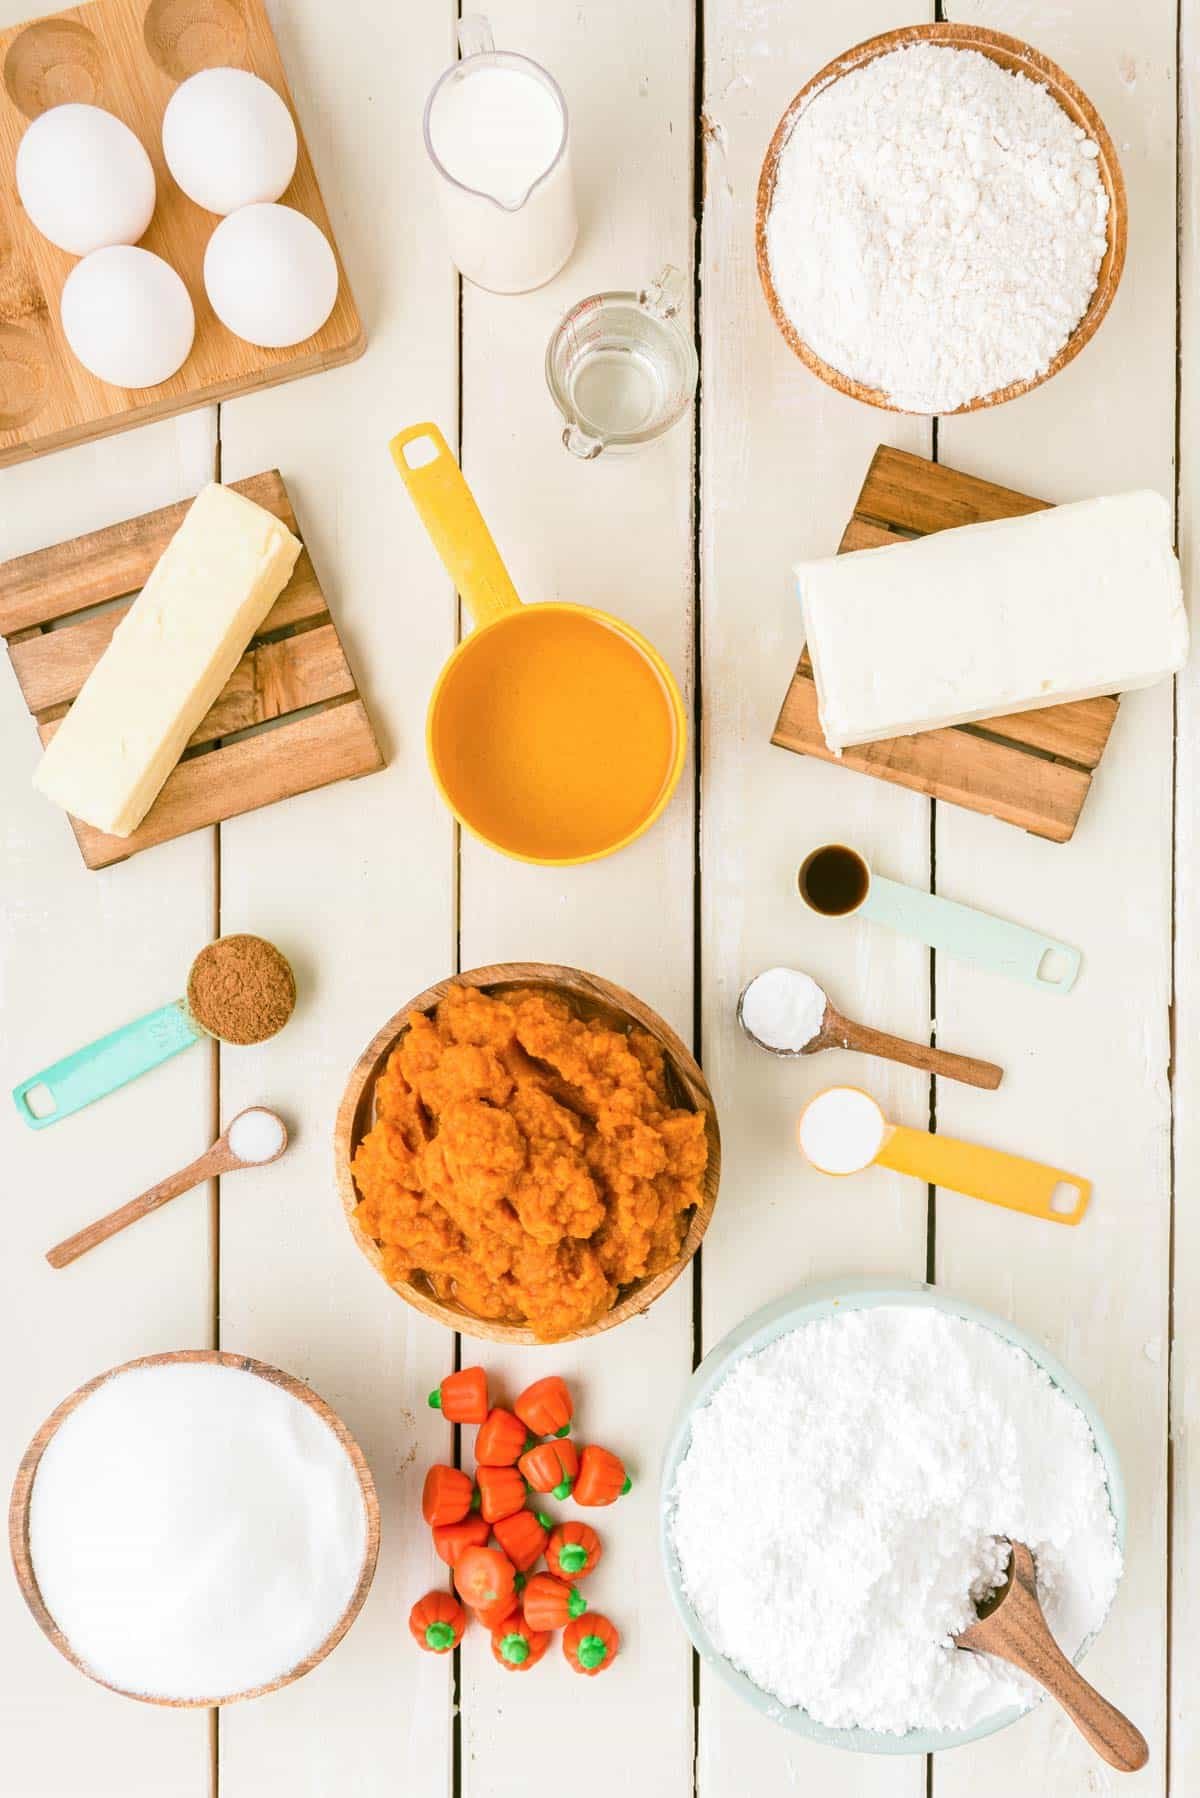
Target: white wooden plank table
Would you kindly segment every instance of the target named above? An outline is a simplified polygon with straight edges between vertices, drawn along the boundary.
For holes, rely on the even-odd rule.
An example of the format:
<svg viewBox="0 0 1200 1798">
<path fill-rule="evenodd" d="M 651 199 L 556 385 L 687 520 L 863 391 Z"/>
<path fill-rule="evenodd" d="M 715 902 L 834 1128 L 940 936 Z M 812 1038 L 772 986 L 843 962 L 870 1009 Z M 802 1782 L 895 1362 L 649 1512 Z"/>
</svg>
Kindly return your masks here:
<svg viewBox="0 0 1200 1798">
<path fill-rule="evenodd" d="M 1182 133 L 1182 358 L 1176 390 L 1176 4 L 1165 0 L 956 0 L 943 11 L 1030 39 L 1076 76 L 1110 125 L 1130 187 L 1130 256 L 1123 289 L 1097 340 L 1059 379 L 1013 406 L 933 425 L 858 407 L 810 378 L 771 327 L 753 269 L 753 196 L 762 153 L 785 102 L 819 65 L 862 38 L 934 12 L 894 0 L 729 0 L 494 1 L 495 38 L 552 68 L 571 106 L 583 228 L 575 258 L 543 292 L 510 300 L 459 286 L 446 257 L 419 125 L 424 95 L 454 52 L 455 4 L 358 0 L 353 12 L 314 0 L 273 0 L 272 19 L 371 342 L 354 367 L 0 473 L 0 558 L 271 466 L 281 466 L 388 755 L 388 769 L 87 875 L 65 826 L 27 786 L 35 744 L 13 680 L 0 670 L 4 866 L 0 884 L 0 1002 L 6 1081 L 173 994 L 193 951 L 218 930 L 259 930 L 296 957 L 306 996 L 285 1037 L 258 1050 L 195 1052 L 60 1128 L 35 1136 L 0 1109 L 9 1232 L 0 1272 L 0 1468 L 8 1474 L 40 1418 L 87 1375 L 139 1352 L 219 1343 L 278 1363 L 312 1381 L 362 1440 L 384 1500 L 384 1555 L 364 1614 L 339 1650 L 304 1683 L 213 1719 L 125 1703 L 78 1678 L 39 1636 L 8 1579 L 0 1579 L 0 1792 L 7 1798 L 393 1798 L 529 1798 L 548 1783 L 572 1797 L 810 1792 L 829 1798 L 1092 1795 L 1118 1787 L 1050 1710 L 937 1763 L 838 1755 L 771 1726 L 695 1671 L 657 1567 L 655 1483 L 665 1436 L 692 1360 L 749 1311 L 808 1279 L 855 1271 L 933 1278 L 1045 1339 L 1092 1391 L 1115 1436 L 1130 1490 L 1129 1570 L 1091 1667 L 1151 1739 L 1151 1764 L 1119 1789 L 1182 1798 L 1200 1790 L 1200 1734 L 1194 1721 L 1200 1238 L 1190 1211 L 1198 1161 L 1197 677 L 1127 700 L 1075 841 L 1064 849 L 768 745 L 799 635 L 789 562 L 833 548 L 875 445 L 881 440 L 1059 500 L 1143 483 L 1180 496 L 1181 548 L 1194 581 L 1195 556 L 1197 161 L 1192 117 Z M 594 1594 L 624 1630 L 626 1652 L 602 1682 L 576 1680 L 556 1656 L 527 1681 L 503 1676 L 477 1635 L 454 1667 L 411 1650 L 405 1613 L 440 1572 L 416 1512 L 422 1468 L 448 1444 L 423 1395 L 454 1363 L 454 1340 L 393 1298 L 353 1249 L 331 1186 L 329 1136 L 343 1080 L 359 1048 L 402 1000 L 455 967 L 523 957 L 588 966 L 637 991 L 701 1048 L 723 1121 L 724 1192 L 699 1264 L 645 1318 L 569 1351 L 481 1355 L 512 1388 L 551 1361 L 576 1383 L 589 1432 L 627 1451 L 639 1483 L 608 1526 L 612 1550 Z M 436 801 L 420 749 L 426 696 L 459 627 L 454 598 L 386 456 L 391 433 L 432 417 L 456 446 L 522 593 L 605 605 L 640 626 L 670 659 L 699 721 L 697 760 L 663 822 L 623 856 L 575 871 L 532 870 L 462 842 Z M 703 395 L 697 421 L 637 456 L 581 465 L 564 454 L 540 365 L 551 322 L 585 292 L 644 283 L 665 260 L 696 273 Z M 865 1081 L 898 1118 L 994 1140 L 1094 1173 L 1097 1195 L 1085 1229 L 1055 1234 L 880 1172 L 830 1195 L 791 1146 L 799 1104 L 831 1075 Z M 1023 917 L 1084 947 L 1085 977 L 1062 1006 L 948 963 L 863 924 L 821 925 L 792 896 L 804 849 L 835 835 L 860 843 L 882 872 Z M 1006 1086 L 989 1096 L 845 1057 L 778 1065 L 752 1051 L 733 1026 L 736 994 L 749 974 L 778 960 L 813 969 L 848 1011 L 1003 1062 Z M 44 1246 L 198 1151 L 216 1120 L 262 1098 L 299 1126 L 285 1168 L 189 1198 L 62 1275 L 41 1262 Z M 1183 0 L 1181 44 L 1195 111 L 1200 9 Z M 0 25 L 19 21 L 29 0 L 0 0 Z"/>
</svg>

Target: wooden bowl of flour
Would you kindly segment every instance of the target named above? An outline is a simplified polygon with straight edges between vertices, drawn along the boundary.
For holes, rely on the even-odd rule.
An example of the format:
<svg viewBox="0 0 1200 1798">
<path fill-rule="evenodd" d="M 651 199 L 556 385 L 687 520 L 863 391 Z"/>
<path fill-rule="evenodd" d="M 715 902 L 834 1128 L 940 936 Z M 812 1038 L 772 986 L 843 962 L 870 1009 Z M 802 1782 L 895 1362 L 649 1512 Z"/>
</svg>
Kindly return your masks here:
<svg viewBox="0 0 1200 1798">
<path fill-rule="evenodd" d="M 318 1395 L 296 1377 L 250 1357 L 218 1351 L 183 1350 L 140 1357 L 110 1369 L 80 1386 L 57 1406 L 34 1436 L 19 1465 L 12 1492 L 9 1511 L 9 1546 L 17 1582 L 26 1604 L 48 1641 L 81 1673 L 121 1695 L 172 1708 L 210 1708 L 261 1696 L 293 1683 L 321 1663 L 339 1643 L 361 1610 L 374 1576 L 380 1541 L 380 1509 L 373 1478 L 363 1453 L 345 1424 Z M 30 1503 L 39 1465 L 47 1448 L 64 1420 L 105 1382 L 136 1369 L 195 1363 L 226 1367 L 255 1376 L 279 1388 L 310 1409 L 331 1432 L 346 1455 L 361 1492 L 365 1516 L 365 1546 L 359 1578 L 343 1612 L 318 1647 L 283 1674 L 259 1686 L 220 1697 L 168 1697 L 134 1691 L 103 1679 L 79 1657 L 47 1606 L 40 1591 L 30 1549 Z"/>
<path fill-rule="evenodd" d="M 1074 359 L 1095 333 L 1114 299 L 1125 262 L 1127 242 L 1127 199 L 1125 186 L 1113 142 L 1092 102 L 1058 66 L 1024 41 L 980 27 L 942 22 L 900 28 L 864 41 L 822 68 L 796 94 L 779 122 L 764 158 L 757 193 L 755 230 L 758 273 L 773 320 L 787 343 L 812 372 L 835 389 L 869 405 L 894 412 L 905 411 L 881 390 L 864 385 L 830 365 L 807 344 L 783 309 L 773 281 L 767 249 L 767 220 L 773 201 L 781 154 L 801 113 L 812 99 L 834 82 L 883 55 L 916 43 L 979 51 L 1008 72 L 1023 75 L 1047 89 L 1063 111 L 1098 147 L 1097 169 L 1108 198 L 1107 246 L 1087 310 L 1043 373 L 974 398 L 956 410 L 967 412 L 998 405 L 1043 384 Z"/>
</svg>

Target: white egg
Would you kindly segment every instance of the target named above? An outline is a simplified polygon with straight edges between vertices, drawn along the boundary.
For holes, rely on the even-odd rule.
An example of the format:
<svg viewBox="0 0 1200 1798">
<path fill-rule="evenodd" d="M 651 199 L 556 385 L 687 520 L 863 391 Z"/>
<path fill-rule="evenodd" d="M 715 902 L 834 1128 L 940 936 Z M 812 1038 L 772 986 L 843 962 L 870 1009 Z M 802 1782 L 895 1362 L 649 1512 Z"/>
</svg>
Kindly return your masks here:
<svg viewBox="0 0 1200 1798">
<path fill-rule="evenodd" d="M 194 334 L 194 311 L 185 284 L 172 266 L 148 251 L 123 245 L 99 249 L 74 267 L 60 295 L 63 332 L 74 355 L 95 376 L 114 385 L 131 388 L 152 387 L 170 378 L 189 356 Z"/>
<path fill-rule="evenodd" d="M 195 203 L 213 213 L 226 215 L 247 205 L 278 200 L 291 182 L 297 158 L 297 132 L 288 108 L 276 91 L 255 75 L 237 68 L 208 68 L 185 80 L 168 103 L 161 128 L 165 160 L 177 184 Z"/>
<path fill-rule="evenodd" d="M 212 234 L 204 260 L 204 284 L 218 318 L 236 335 L 258 346 L 281 348 L 301 342 L 319 330 L 333 309 L 338 289 L 338 267 L 332 250 L 322 231 L 305 215 L 278 204 L 251 205 L 223 219 Z"/>
<path fill-rule="evenodd" d="M 25 130 L 15 157 L 15 177 L 20 200 L 34 225 L 50 242 L 74 255 L 85 256 L 102 247 L 133 244 L 145 233 L 154 211 L 156 192 L 154 172 L 144 145 L 120 119 L 98 107 L 68 102 L 44 112 Z"/>
</svg>

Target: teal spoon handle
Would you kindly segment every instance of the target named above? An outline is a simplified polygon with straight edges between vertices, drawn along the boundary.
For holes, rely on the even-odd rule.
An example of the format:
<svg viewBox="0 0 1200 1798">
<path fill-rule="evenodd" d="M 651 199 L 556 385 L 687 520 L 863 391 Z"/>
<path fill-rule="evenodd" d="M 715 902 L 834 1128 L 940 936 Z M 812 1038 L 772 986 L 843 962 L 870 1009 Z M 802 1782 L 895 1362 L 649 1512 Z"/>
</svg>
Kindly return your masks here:
<svg viewBox="0 0 1200 1798">
<path fill-rule="evenodd" d="M 204 1034 L 190 1018 L 183 1001 L 177 1001 L 149 1013 L 85 1047 L 27 1079 L 13 1090 L 13 1099 L 24 1122 L 32 1129 L 43 1129 L 107 1095 L 194 1044 Z"/>
<path fill-rule="evenodd" d="M 1025 982 L 1051 993 L 1066 994 L 1073 987 L 1081 966 L 1079 950 L 989 914 L 872 874 L 868 895 L 859 912 L 955 958 Z M 1054 953 L 1054 977 L 1040 972 L 1047 954 Z"/>
</svg>

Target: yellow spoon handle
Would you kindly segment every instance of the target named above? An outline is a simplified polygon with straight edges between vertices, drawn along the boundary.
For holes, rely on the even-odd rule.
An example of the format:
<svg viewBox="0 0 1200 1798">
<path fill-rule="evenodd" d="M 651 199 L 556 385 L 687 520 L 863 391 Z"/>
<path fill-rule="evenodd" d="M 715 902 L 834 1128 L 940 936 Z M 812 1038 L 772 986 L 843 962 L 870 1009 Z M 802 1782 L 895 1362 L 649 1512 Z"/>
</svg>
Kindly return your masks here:
<svg viewBox="0 0 1200 1798">
<path fill-rule="evenodd" d="M 935 1134 L 893 1126 L 876 1158 L 876 1164 L 913 1176 L 929 1184 L 946 1187 L 959 1193 L 1059 1224 L 1076 1225 L 1081 1221 L 1091 1197 L 1091 1183 L 1076 1175 L 1031 1160 Z M 1069 1210 L 1056 1210 L 1051 1201 L 1060 1185 L 1073 1189 L 1078 1197 Z"/>
<path fill-rule="evenodd" d="M 489 625 L 522 604 L 487 526 L 455 458 L 437 426 L 427 422 L 408 427 L 390 440 L 391 455 L 434 545 L 477 626 Z"/>
</svg>

